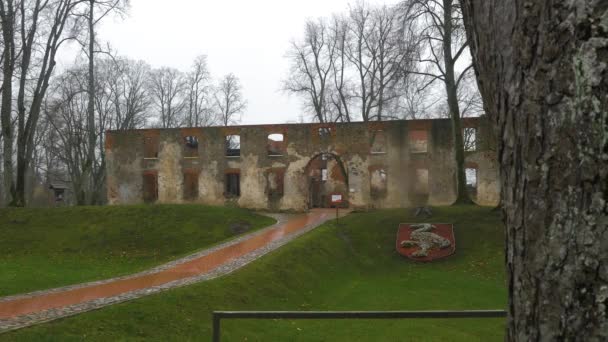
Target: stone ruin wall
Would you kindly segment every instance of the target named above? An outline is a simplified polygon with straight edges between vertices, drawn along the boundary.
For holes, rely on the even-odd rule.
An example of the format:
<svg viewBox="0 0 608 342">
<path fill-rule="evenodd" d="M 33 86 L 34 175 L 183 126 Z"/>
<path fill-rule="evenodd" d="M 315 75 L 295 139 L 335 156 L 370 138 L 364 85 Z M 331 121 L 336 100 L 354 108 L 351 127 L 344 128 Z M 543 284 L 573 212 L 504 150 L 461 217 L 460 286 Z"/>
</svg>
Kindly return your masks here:
<svg viewBox="0 0 608 342">
<path fill-rule="evenodd" d="M 323 206 L 329 206 L 329 194 L 341 193 L 351 208 L 395 208 L 423 205 L 450 205 L 455 199 L 455 171 L 450 120 L 444 119 L 426 120 L 323 124 L 293 124 L 116 131 L 108 131 L 106 141 L 107 177 L 107 194 L 109 204 L 135 204 L 144 202 L 144 195 L 156 191 L 153 201 L 160 203 L 197 203 L 213 205 L 236 205 L 244 208 L 305 211 L 311 206 L 311 193 L 322 193 Z M 499 200 L 498 172 L 495 149 L 492 145 L 489 127 L 484 119 L 473 118 L 464 120 L 463 126 L 476 128 L 477 144 L 475 151 L 466 152 L 466 166 L 477 170 L 477 187 L 476 202 L 482 205 L 496 205 Z M 225 138 L 229 135 L 240 135 L 240 156 L 226 156 Z M 240 196 L 229 196 L 226 192 L 227 173 L 239 174 L 240 180 Z M 320 178 L 319 164 L 327 168 L 327 178 L 313 191 L 312 177 Z M 186 137 L 196 137 L 199 147 L 193 151 L 184 144 Z M 283 143 L 268 142 L 269 134 L 283 134 Z M 330 134 L 321 137 L 319 128 Z M 279 146 L 282 150 L 279 156 L 276 150 Z M 321 161 L 323 153 L 328 157 Z M 269 154 L 269 146 L 274 152 Z"/>
</svg>

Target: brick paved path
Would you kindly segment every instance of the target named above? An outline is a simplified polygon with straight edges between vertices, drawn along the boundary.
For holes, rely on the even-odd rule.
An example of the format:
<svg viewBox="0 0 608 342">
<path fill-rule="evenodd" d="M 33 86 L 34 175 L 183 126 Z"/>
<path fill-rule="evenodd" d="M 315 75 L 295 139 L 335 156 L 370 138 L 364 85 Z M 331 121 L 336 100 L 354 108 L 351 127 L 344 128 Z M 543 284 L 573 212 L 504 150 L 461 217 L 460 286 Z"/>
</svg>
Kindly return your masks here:
<svg viewBox="0 0 608 342">
<path fill-rule="evenodd" d="M 277 224 L 262 230 L 248 234 L 233 240 L 173 262 L 147 271 L 124 277 L 20 295 L 0 298 L 0 332 L 3 332 L 100 308 L 109 305 L 137 298 L 164 290 L 214 278 L 231 272 L 290 241 L 300 235 L 335 217 L 335 210 L 317 209 L 306 214 L 286 215 L 272 215 L 279 220 Z"/>
</svg>

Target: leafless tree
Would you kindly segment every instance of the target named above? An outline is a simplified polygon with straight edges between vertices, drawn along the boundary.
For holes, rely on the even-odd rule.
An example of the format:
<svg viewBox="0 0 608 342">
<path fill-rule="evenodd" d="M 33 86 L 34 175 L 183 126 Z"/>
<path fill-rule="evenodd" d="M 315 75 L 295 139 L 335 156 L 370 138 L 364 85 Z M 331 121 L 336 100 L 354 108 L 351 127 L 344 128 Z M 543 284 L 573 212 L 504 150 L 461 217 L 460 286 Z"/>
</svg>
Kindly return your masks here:
<svg viewBox="0 0 608 342">
<path fill-rule="evenodd" d="M 305 108 L 313 113 L 315 119 L 320 122 L 324 122 L 328 121 L 327 114 L 328 114 L 327 91 L 337 43 L 331 36 L 326 23 L 322 18 L 317 20 L 308 20 L 305 25 L 305 30 L 304 39 L 300 42 L 293 41 L 287 55 L 291 65 L 288 78 L 283 83 L 283 89 L 289 93 L 303 95 Z"/>
<path fill-rule="evenodd" d="M 60 47 L 68 40 L 74 38 L 74 33 L 71 29 L 77 21 L 74 16 L 75 9 L 83 2 L 78 0 L 32 0 L 12 1 L 0 1 L 0 16 L 3 34 L 3 44 L 5 48 L 4 75 L 3 82 L 2 117 L 5 142 L 4 147 L 5 181 L 11 193 L 11 206 L 25 206 L 25 178 L 35 149 L 34 139 L 41 108 L 56 63 L 55 58 Z M 14 135 L 10 125 L 12 109 L 16 110 L 17 122 L 16 151 L 17 169 L 13 179 L 13 161 L 12 156 Z M 13 89 L 11 84 L 16 76 L 17 98 L 13 107 Z"/>
<path fill-rule="evenodd" d="M 455 152 L 457 191 L 456 203 L 472 203 L 466 188 L 466 178 L 464 164 L 464 145 L 461 120 L 462 114 L 458 99 L 458 88 L 472 66 L 468 64 L 460 73 L 456 69 L 456 65 L 468 52 L 468 44 L 463 26 L 461 6 L 457 0 L 408 0 L 402 3 L 403 19 L 409 23 L 417 26 L 419 33 L 419 41 L 423 48 L 419 49 L 419 54 L 416 61 L 423 66 L 428 66 L 427 71 L 414 70 L 410 72 L 429 77 L 429 83 L 442 81 L 446 92 L 447 106 L 453 127 L 453 137 Z"/>
<path fill-rule="evenodd" d="M 608 208 L 608 96 L 608 67 L 606 51 L 608 44 L 606 1 L 579 0 L 565 1 L 463 0 L 466 27 L 478 82 L 486 110 L 497 131 L 504 218 L 506 225 L 506 263 L 509 297 L 506 341 L 608 341 L 608 232 L 607 226 Z"/>
<path fill-rule="evenodd" d="M 183 113 L 187 103 L 186 99 L 187 93 L 187 86 L 184 74 L 177 69 L 165 67 L 152 70 L 149 79 L 149 93 L 151 97 L 153 105 L 156 109 L 159 116 L 159 120 L 158 125 L 163 128 L 180 127 L 183 123 Z"/>
<path fill-rule="evenodd" d="M 147 92 L 146 85 L 148 75 L 151 69 L 149 65 L 142 61 L 136 61 L 125 58 L 108 58 L 100 61 L 101 65 L 97 70 L 98 74 L 102 73 L 101 77 L 104 78 L 105 90 L 109 95 L 113 109 L 107 125 L 107 129 L 122 130 L 140 128 L 144 126 L 149 118 L 150 97 Z"/>
<path fill-rule="evenodd" d="M 231 124 L 238 123 L 240 120 L 240 115 L 247 105 L 247 102 L 244 98 L 242 92 L 242 87 L 238 78 L 234 74 L 230 73 L 223 77 L 220 81 L 215 91 L 215 96 L 214 94 L 216 108 L 217 108 L 222 125 L 227 126 Z"/>
<path fill-rule="evenodd" d="M 207 56 L 201 55 L 196 58 L 191 71 L 187 74 L 188 92 L 188 110 L 187 125 L 191 127 L 198 126 L 210 126 L 217 122 L 212 110 L 211 97 L 211 76 L 207 64 Z"/>
<path fill-rule="evenodd" d="M 94 132 L 95 128 L 95 95 L 96 91 L 95 68 L 95 55 L 101 52 L 96 36 L 96 25 L 107 16 L 111 13 L 121 12 L 127 8 L 129 4 L 129 0 L 86 0 L 87 6 L 82 15 L 86 19 L 88 31 L 88 35 L 86 43 L 82 43 L 83 49 L 88 59 L 88 83 L 87 90 L 88 94 L 87 119 L 87 126 L 89 130 L 88 153 L 85 165 L 84 177 L 90 179 L 91 185 L 94 181 L 93 164 L 95 161 L 94 147 L 97 142 L 97 136 Z M 86 194 L 92 194 L 88 190 Z M 90 198 L 87 202 L 91 202 Z"/>
<path fill-rule="evenodd" d="M 327 98 L 330 103 L 328 110 L 333 121 L 351 122 L 351 108 L 354 96 L 354 92 L 353 85 L 350 79 L 348 60 L 346 56 L 346 45 L 348 42 L 348 23 L 345 17 L 340 15 L 334 15 L 331 19 L 329 28 L 330 38 L 336 45 L 333 50 L 333 54 L 329 60 L 331 64 L 331 81 L 328 90 L 328 94 Z"/>
<path fill-rule="evenodd" d="M 361 1 L 349 9 L 348 15 L 334 15 L 329 19 L 321 18 L 307 22 L 304 41 L 293 44 L 287 55 L 291 63 L 290 75 L 284 83 L 283 88 L 290 93 L 301 95 L 305 99 L 305 104 L 320 122 L 331 121 L 350 121 L 359 117 L 364 121 L 390 119 L 398 116 L 384 113 L 387 107 L 396 108 L 394 103 L 402 94 L 399 88 L 407 78 L 408 66 L 412 63 L 413 55 L 417 45 L 410 31 L 404 30 L 403 22 L 395 9 L 388 6 L 373 7 Z"/>
</svg>

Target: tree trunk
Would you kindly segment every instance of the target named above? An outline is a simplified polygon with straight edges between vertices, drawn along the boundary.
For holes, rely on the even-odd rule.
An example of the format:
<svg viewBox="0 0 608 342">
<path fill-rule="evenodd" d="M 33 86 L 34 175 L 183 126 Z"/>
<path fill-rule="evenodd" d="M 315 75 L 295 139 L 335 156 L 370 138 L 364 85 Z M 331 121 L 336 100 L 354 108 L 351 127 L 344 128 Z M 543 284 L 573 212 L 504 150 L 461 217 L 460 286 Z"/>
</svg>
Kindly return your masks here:
<svg viewBox="0 0 608 342">
<path fill-rule="evenodd" d="M 454 66 L 455 62 L 452 55 L 452 34 L 453 30 L 452 21 L 452 16 L 453 12 L 452 8 L 454 0 L 443 0 L 444 28 L 443 49 L 445 72 L 445 85 L 446 89 L 448 106 L 452 125 L 452 135 L 454 144 L 456 171 L 455 175 L 457 188 L 457 197 L 454 204 L 471 204 L 473 203 L 468 194 L 466 187 L 464 144 L 459 105 L 458 101 L 457 88 Z"/>
<path fill-rule="evenodd" d="M 93 169 L 93 165 L 95 157 L 96 136 L 95 121 L 95 66 L 94 62 L 95 46 L 95 38 L 94 15 L 95 0 L 89 0 L 89 11 L 88 24 L 89 28 L 88 65 L 88 97 L 87 120 L 88 147 L 87 152 L 87 157 L 85 162 L 82 188 L 81 189 L 82 193 L 77 198 L 84 197 L 84 202 L 89 205 L 92 201 L 92 184 L 94 183 L 92 178 L 94 174 Z M 79 201 L 79 206 L 83 203 Z"/>
<path fill-rule="evenodd" d="M 478 80 L 486 111 L 495 123 L 499 139 L 499 155 L 502 189 L 502 200 L 506 226 L 506 257 L 509 291 L 508 341 L 608 341 L 608 20 L 608 7 L 605 1 L 575 0 L 567 1 L 463 0 L 466 27 Z"/>
<path fill-rule="evenodd" d="M 0 120 L 3 136 L 4 188 L 6 192 L 5 197 L 6 204 L 11 204 L 15 196 L 15 192 L 13 158 L 14 131 L 12 125 L 12 96 L 13 90 L 12 83 L 13 79 L 15 51 L 14 40 L 14 25 L 15 15 L 12 1 L 8 1 L 6 6 L 2 5 L 0 9 L 1 19 L 2 35 L 4 43 L 3 58 L 3 75 L 2 96 L 0 114 Z"/>
</svg>

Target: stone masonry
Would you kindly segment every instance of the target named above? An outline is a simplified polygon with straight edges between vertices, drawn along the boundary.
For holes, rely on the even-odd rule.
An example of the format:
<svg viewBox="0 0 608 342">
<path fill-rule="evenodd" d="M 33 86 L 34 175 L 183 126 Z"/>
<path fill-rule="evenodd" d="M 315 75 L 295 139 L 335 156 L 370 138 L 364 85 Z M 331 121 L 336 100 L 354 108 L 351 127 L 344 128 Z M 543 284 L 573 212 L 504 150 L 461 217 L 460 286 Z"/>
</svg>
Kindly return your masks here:
<svg viewBox="0 0 608 342">
<path fill-rule="evenodd" d="M 313 207 L 331 207 L 331 194 L 341 194 L 346 201 L 341 205 L 355 209 L 392 208 L 427 205 L 450 205 L 455 199 L 455 165 L 450 120 L 446 119 L 318 124 L 290 124 L 113 131 L 107 132 L 106 147 L 108 200 L 110 204 L 131 204 L 147 202 L 170 203 L 197 203 L 213 205 L 232 205 L 255 209 L 304 211 Z M 499 191 L 496 155 L 487 121 L 483 118 L 465 118 L 463 126 L 474 133 L 473 144 L 466 153 L 467 173 L 475 176 L 469 187 L 476 202 L 482 205 L 497 205 L 499 197 Z"/>
</svg>

